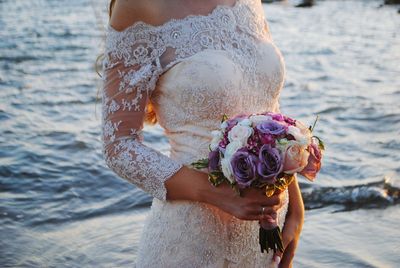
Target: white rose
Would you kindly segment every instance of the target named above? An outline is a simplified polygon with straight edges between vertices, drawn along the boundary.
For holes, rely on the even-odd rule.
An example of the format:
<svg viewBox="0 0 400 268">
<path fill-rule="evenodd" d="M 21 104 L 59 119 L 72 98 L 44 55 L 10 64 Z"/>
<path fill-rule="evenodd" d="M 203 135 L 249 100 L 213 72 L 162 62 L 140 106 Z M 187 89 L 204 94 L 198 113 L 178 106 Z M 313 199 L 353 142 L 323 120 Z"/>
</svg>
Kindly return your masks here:
<svg viewBox="0 0 400 268">
<path fill-rule="evenodd" d="M 288 131 L 287 133 L 292 135 L 295 139 L 298 144 L 304 147 L 309 145 L 311 142 L 311 135 L 310 131 L 306 130 L 301 131 L 298 127 L 290 126 L 288 127 Z"/>
<path fill-rule="evenodd" d="M 227 121 L 225 121 L 221 123 L 220 128 L 223 130 L 221 131 L 225 131 L 225 130 L 228 126 L 228 125 Z"/>
<path fill-rule="evenodd" d="M 285 138 L 277 140 L 276 147 L 280 152 L 285 152 L 288 146 L 290 145 L 289 140 L 288 140 Z"/>
<path fill-rule="evenodd" d="M 223 138 L 223 134 L 222 132 L 218 130 L 215 130 L 211 132 L 213 138 L 212 139 L 210 145 L 211 150 L 213 151 L 217 149 L 219 145 L 219 143 L 222 139 Z"/>
<path fill-rule="evenodd" d="M 224 175 L 231 183 L 234 183 L 235 181 L 233 175 L 233 171 L 232 167 L 230 163 L 230 159 L 225 159 L 225 158 L 221 160 L 221 168 Z"/>
<path fill-rule="evenodd" d="M 296 127 L 300 129 L 301 132 L 306 138 L 307 136 L 308 144 L 311 144 L 312 138 L 312 133 L 309 128 L 300 121 L 296 121 Z"/>
<path fill-rule="evenodd" d="M 243 147 L 242 143 L 239 141 L 233 141 L 228 144 L 225 149 L 224 158 L 225 159 L 230 161 L 232 156 L 240 149 Z"/>
<path fill-rule="evenodd" d="M 238 125 L 250 127 L 252 124 L 252 123 L 249 119 L 245 118 L 238 122 Z"/>
<path fill-rule="evenodd" d="M 271 120 L 272 120 L 272 117 L 264 115 L 253 115 L 249 117 L 249 119 L 254 125 L 258 125 L 260 123 L 264 121 Z"/>
<path fill-rule="evenodd" d="M 230 130 L 228 134 L 228 138 L 230 142 L 236 141 L 240 141 L 243 146 L 247 144 L 247 139 L 253 134 L 253 130 L 251 127 L 240 125 L 236 125 Z"/>
</svg>

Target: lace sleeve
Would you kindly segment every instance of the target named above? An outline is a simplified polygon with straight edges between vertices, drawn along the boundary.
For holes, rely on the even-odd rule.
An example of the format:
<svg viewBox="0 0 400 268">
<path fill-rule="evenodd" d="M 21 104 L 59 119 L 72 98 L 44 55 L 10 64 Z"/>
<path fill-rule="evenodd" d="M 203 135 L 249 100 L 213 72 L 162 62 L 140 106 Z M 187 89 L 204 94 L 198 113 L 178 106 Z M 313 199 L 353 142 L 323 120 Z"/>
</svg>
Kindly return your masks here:
<svg viewBox="0 0 400 268">
<path fill-rule="evenodd" d="M 153 196 L 161 200 L 166 200 L 166 189 L 164 183 L 183 166 L 182 165 L 157 151 L 146 146 L 142 143 L 143 139 L 142 132 L 146 106 L 150 95 L 154 89 L 160 73 L 157 60 L 151 55 L 151 51 L 141 44 L 132 45 L 128 40 L 117 40 L 113 39 L 108 40 L 103 68 L 102 115 L 102 131 L 103 153 L 107 166 L 113 170 L 116 174 Z"/>
</svg>

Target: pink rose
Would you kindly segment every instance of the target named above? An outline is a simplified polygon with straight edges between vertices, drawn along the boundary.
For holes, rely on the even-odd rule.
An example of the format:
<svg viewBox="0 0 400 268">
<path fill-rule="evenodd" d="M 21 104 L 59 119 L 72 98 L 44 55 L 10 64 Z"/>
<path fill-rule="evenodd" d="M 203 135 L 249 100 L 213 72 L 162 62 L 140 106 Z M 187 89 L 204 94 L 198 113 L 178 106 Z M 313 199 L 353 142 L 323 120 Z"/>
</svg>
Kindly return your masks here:
<svg viewBox="0 0 400 268">
<path fill-rule="evenodd" d="M 306 167 L 308 160 L 309 156 L 309 152 L 302 146 L 296 142 L 292 141 L 289 141 L 289 143 L 284 153 L 284 163 L 283 172 L 289 174 L 293 174 L 302 170 Z"/>
<path fill-rule="evenodd" d="M 313 181 L 315 180 L 316 175 L 319 171 L 321 167 L 322 152 L 321 151 L 317 143 L 316 143 L 313 138 L 313 142 L 309 145 L 308 150 L 310 154 L 309 153 L 308 163 L 306 167 L 300 172 L 298 173 L 300 174 L 307 178 L 308 180 Z"/>
</svg>

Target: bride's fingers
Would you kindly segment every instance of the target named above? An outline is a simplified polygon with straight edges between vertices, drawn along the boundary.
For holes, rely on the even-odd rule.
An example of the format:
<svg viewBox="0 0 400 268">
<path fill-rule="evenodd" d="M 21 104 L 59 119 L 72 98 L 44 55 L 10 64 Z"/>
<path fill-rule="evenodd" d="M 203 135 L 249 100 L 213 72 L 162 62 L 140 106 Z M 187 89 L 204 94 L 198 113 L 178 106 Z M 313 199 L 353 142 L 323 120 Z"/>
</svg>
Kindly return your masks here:
<svg viewBox="0 0 400 268">
<path fill-rule="evenodd" d="M 268 216 L 274 218 L 275 220 L 277 216 L 277 212 L 275 208 L 274 210 L 274 207 L 267 206 L 263 206 L 255 205 L 252 210 L 252 214 L 257 215 L 265 217 L 264 218 Z"/>
<path fill-rule="evenodd" d="M 285 266 L 281 266 L 282 258 L 283 260 L 283 255 L 285 254 L 288 247 L 287 247 L 290 242 L 288 237 L 284 235 L 286 234 L 284 233 L 282 233 L 282 242 L 284 250 L 284 252 L 280 252 L 280 251 L 275 252 L 273 257 L 274 267 L 278 268 L 279 267 L 283 267 Z"/>
<path fill-rule="evenodd" d="M 264 210 L 262 206 L 257 205 L 238 212 L 236 216 L 237 218 L 244 220 L 266 220 L 272 223 L 276 223 L 277 216 L 277 212 L 272 207 L 268 207 L 264 206 Z"/>
<path fill-rule="evenodd" d="M 240 209 L 233 213 L 236 217 L 242 220 L 263 220 L 267 212 L 271 210 L 271 208 L 265 207 L 264 210 L 264 214 L 263 211 L 262 206 L 248 206 L 250 207 Z"/>
<path fill-rule="evenodd" d="M 272 260 L 273 262 L 273 267 L 275 268 L 282 267 L 280 266 L 284 253 L 286 252 L 286 248 L 283 253 L 279 251 L 275 252 Z"/>
<path fill-rule="evenodd" d="M 274 263 L 276 265 L 275 267 L 283 268 L 290 267 L 291 264 L 293 259 L 297 243 L 297 242 L 294 238 L 294 236 L 284 230 L 282 234 L 282 241 L 284 249 L 284 253 L 277 251 L 274 255 L 273 259 Z"/>
<path fill-rule="evenodd" d="M 268 198 L 264 196 L 259 201 L 262 206 L 266 206 L 270 207 L 274 206 L 281 207 L 282 201 L 282 199 L 280 195 L 275 195 Z"/>
</svg>

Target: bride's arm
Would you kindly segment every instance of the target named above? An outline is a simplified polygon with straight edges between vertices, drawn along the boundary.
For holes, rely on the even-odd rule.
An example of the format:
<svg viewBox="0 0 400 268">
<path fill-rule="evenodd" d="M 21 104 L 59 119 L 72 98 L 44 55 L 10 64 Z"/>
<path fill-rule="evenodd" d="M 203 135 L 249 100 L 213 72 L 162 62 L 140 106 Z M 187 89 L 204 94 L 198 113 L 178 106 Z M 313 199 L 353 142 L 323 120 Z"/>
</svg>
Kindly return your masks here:
<svg viewBox="0 0 400 268">
<path fill-rule="evenodd" d="M 279 266 L 281 268 L 285 268 L 292 267 L 292 263 L 297 246 L 300 235 L 304 221 L 304 206 L 302 197 L 297 178 L 289 185 L 289 206 L 282 234 L 283 238 L 283 242 L 285 249 L 283 254 L 276 254 L 276 256 L 280 256 L 281 258 Z"/>
<path fill-rule="evenodd" d="M 285 223 L 282 232 L 283 245 L 285 249 L 283 254 L 278 252 L 274 255 L 274 260 L 279 263 L 279 268 L 292 268 L 292 263 L 302 229 L 304 221 L 304 205 L 296 174 L 296 179 L 290 184 L 288 188 L 289 194 L 289 205 L 287 214 L 285 219 Z M 273 111 L 277 113 L 281 113 L 280 106 L 280 102 L 276 101 Z"/>
</svg>

